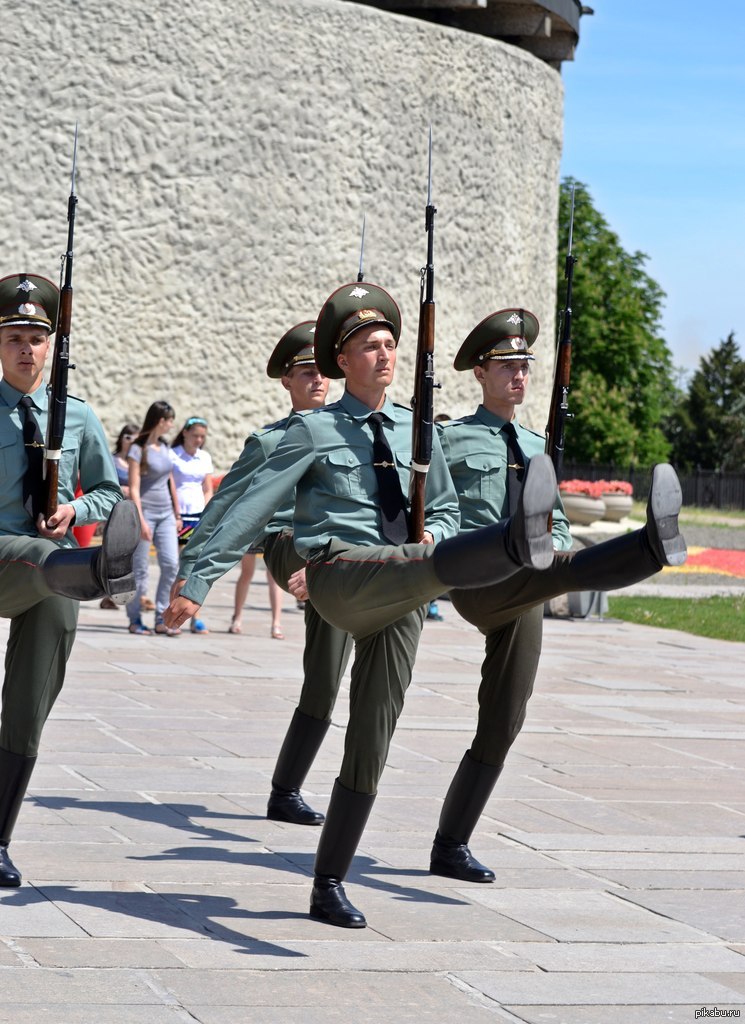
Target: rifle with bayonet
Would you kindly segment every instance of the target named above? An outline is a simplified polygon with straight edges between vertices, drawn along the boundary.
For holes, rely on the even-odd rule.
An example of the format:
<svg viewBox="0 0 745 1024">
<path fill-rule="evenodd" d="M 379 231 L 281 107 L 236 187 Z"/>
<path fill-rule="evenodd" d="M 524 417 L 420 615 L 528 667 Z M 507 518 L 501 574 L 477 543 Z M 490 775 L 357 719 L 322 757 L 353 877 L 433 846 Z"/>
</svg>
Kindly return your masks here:
<svg viewBox="0 0 745 1024">
<path fill-rule="evenodd" d="M 557 346 L 554 379 L 547 429 L 546 452 L 550 457 L 554 466 L 557 480 L 561 480 L 561 475 L 565 445 L 565 426 L 567 419 L 572 418 L 568 406 L 568 399 L 571 369 L 571 353 L 572 293 L 574 265 L 577 261 L 572 252 L 574 211 L 575 207 L 575 186 L 571 185 L 571 192 L 568 247 L 565 263 L 566 293 L 564 308 L 560 318 L 560 327 Z"/>
<path fill-rule="evenodd" d="M 364 281 L 364 258 L 365 236 L 366 214 L 363 214 L 363 220 L 362 224 L 359 263 L 357 279 L 358 283 Z"/>
<path fill-rule="evenodd" d="M 424 533 L 426 481 L 432 454 L 433 420 L 433 391 L 436 386 L 434 375 L 435 312 L 434 289 L 434 221 L 436 209 L 432 202 L 432 131 L 430 126 L 429 139 L 428 191 L 425 219 L 425 228 L 427 235 L 427 256 L 426 265 L 421 271 L 421 292 L 415 376 L 415 389 L 412 401 L 413 416 L 412 435 L 412 456 L 410 486 L 410 518 L 409 541 L 416 543 L 422 542 Z"/>
<path fill-rule="evenodd" d="M 60 282 L 60 299 L 57 319 L 52 367 L 50 376 L 47 433 L 44 457 L 44 476 L 46 488 L 45 516 L 47 520 L 57 511 L 58 502 L 59 469 L 66 419 L 68 371 L 71 367 L 69 361 L 69 345 L 72 310 L 72 282 L 74 229 L 77 198 L 75 191 L 75 178 L 77 147 L 77 124 L 75 130 L 71 186 L 67 213 L 68 227 L 67 248 L 61 259 Z"/>
</svg>

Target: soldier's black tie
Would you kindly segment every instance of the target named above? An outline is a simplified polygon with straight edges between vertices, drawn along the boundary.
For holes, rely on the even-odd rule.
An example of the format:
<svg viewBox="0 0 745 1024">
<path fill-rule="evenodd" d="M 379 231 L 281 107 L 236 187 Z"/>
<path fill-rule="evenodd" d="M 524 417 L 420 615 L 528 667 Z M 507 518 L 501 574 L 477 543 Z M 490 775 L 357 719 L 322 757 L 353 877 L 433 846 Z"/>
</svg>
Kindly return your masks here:
<svg viewBox="0 0 745 1024">
<path fill-rule="evenodd" d="M 408 537 L 408 527 L 405 498 L 403 494 L 394 457 L 383 431 L 383 414 L 375 412 L 371 414 L 368 419 L 373 431 L 373 463 L 377 480 L 382 521 L 382 531 L 385 539 L 395 546 L 405 543 Z"/>
<path fill-rule="evenodd" d="M 18 401 L 22 421 L 23 439 L 28 462 L 23 479 L 23 506 L 35 523 L 39 514 L 44 511 L 44 491 L 43 466 L 44 440 L 37 420 L 34 414 L 33 402 L 29 395 L 25 395 Z"/>
<path fill-rule="evenodd" d="M 526 467 L 526 459 L 519 444 L 515 427 L 511 421 L 502 426 L 502 431 L 506 438 L 508 459 L 507 472 L 507 488 L 509 515 L 512 516 L 516 511 Z"/>
</svg>

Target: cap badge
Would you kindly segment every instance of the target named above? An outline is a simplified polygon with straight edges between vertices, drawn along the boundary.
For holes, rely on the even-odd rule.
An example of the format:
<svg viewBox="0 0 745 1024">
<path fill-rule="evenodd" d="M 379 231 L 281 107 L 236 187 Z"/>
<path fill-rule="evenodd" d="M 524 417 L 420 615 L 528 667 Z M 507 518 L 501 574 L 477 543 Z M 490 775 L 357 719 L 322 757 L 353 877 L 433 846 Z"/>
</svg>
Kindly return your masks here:
<svg viewBox="0 0 745 1024">
<path fill-rule="evenodd" d="M 368 291 L 359 287 L 355 287 L 349 294 L 349 297 L 357 298 L 361 298 L 370 293 Z"/>
<path fill-rule="evenodd" d="M 309 333 L 314 334 L 316 330 L 316 326 L 314 324 L 313 326 L 309 328 Z"/>
<path fill-rule="evenodd" d="M 524 322 L 523 321 L 517 314 L 518 313 L 513 313 L 508 319 L 507 317 L 507 322 L 516 325 Z"/>
<path fill-rule="evenodd" d="M 375 319 L 378 317 L 378 313 L 374 310 L 370 309 L 362 309 L 358 311 L 357 316 L 360 321 Z"/>
<path fill-rule="evenodd" d="M 18 309 L 18 313 L 33 316 L 31 315 L 36 315 L 37 311 L 36 306 L 30 303 L 22 303 Z"/>
<path fill-rule="evenodd" d="M 37 286 L 27 279 L 22 280 L 17 287 L 17 290 L 21 290 L 27 292 L 27 293 L 37 288 Z"/>
<path fill-rule="evenodd" d="M 511 346 L 515 351 L 524 350 L 526 347 L 525 338 L 512 338 L 510 341 Z"/>
</svg>

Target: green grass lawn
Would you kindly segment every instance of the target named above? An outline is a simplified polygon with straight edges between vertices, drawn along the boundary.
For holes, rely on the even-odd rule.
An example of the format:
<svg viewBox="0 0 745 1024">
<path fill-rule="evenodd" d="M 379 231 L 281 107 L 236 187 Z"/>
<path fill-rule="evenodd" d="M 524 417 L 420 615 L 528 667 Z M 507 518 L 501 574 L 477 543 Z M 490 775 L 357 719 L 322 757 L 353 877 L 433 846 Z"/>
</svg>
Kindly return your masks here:
<svg viewBox="0 0 745 1024">
<path fill-rule="evenodd" d="M 698 526 L 729 527 L 736 528 L 745 527 L 745 510 L 729 509 L 720 510 L 712 508 L 702 508 L 694 506 L 684 506 L 679 516 L 679 523 Z M 646 502 L 634 500 L 631 516 L 637 519 L 644 520 L 646 513 Z"/>
<path fill-rule="evenodd" d="M 745 642 L 745 596 L 730 597 L 716 596 L 698 599 L 687 598 L 639 597 L 609 597 L 609 616 L 635 623 L 683 631 L 693 634 L 713 638 Z"/>
</svg>

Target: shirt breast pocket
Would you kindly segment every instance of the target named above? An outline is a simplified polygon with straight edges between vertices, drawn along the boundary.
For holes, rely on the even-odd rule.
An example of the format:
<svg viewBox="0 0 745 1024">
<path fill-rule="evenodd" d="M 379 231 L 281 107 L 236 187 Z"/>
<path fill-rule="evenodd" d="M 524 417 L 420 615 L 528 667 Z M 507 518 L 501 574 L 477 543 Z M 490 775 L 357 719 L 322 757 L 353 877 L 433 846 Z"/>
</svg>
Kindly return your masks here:
<svg viewBox="0 0 745 1024">
<path fill-rule="evenodd" d="M 326 455 L 327 468 L 331 478 L 333 491 L 345 496 L 357 495 L 365 493 L 364 486 L 370 486 L 369 476 L 374 474 L 372 466 L 372 452 L 353 448 L 344 448 L 331 451 Z"/>
<path fill-rule="evenodd" d="M 59 470 L 59 489 L 68 488 L 73 497 L 78 483 L 78 446 L 76 442 L 71 442 L 66 439 L 63 444 L 60 461 Z"/>
<path fill-rule="evenodd" d="M 493 452 L 483 452 L 481 453 L 472 453 L 464 457 L 463 461 L 453 475 L 456 488 L 459 493 L 466 497 L 493 501 L 505 487 L 505 480 L 506 464 L 496 460 Z"/>
<path fill-rule="evenodd" d="M 7 480 L 15 476 L 21 475 L 25 468 L 25 458 L 20 431 L 7 429 L 3 425 L 0 429 L 0 478 Z"/>
</svg>

